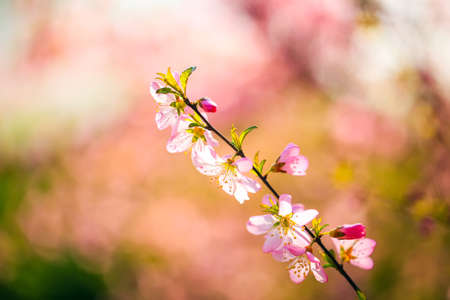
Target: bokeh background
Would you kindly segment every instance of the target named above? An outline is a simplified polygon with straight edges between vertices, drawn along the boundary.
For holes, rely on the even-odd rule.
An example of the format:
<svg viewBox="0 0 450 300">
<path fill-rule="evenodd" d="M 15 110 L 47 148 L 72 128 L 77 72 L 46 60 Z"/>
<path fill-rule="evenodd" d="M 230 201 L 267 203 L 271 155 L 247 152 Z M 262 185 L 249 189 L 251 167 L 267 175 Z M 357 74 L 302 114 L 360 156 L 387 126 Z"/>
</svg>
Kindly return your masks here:
<svg viewBox="0 0 450 300">
<path fill-rule="evenodd" d="M 307 176 L 298 178 L 275 173 L 270 179 L 279 192 L 292 194 L 295 200 L 320 211 L 325 222 L 334 225 L 363 221 L 368 227 L 368 236 L 377 240 L 374 270 L 365 271 L 349 266 L 347 270 L 371 299 L 450 299 L 449 217 L 450 177 L 450 2 L 446 0 L 297 0 L 176 0 L 0 1 L 0 300 L 102 299 L 355 299 L 352 289 L 334 270 L 329 269 L 329 284 L 319 284 L 311 276 L 300 285 L 291 284 L 285 267 L 261 251 L 262 238 L 250 235 L 244 227 L 248 217 L 259 213 L 258 205 L 265 189 L 241 206 L 193 168 L 188 154 L 170 155 L 164 150 L 169 131 L 157 131 L 154 121 L 156 105 L 148 93 L 148 86 L 155 75 L 170 66 L 177 71 L 192 65 L 199 66 L 190 79 L 189 95 L 193 100 L 206 95 L 219 104 L 219 111 L 209 118 L 224 133 L 234 124 L 241 129 L 255 124 L 260 128 L 249 135 L 244 151 L 274 161 L 288 142 L 298 143 L 311 164 Z M 224 155 L 229 150 L 222 145 L 218 151 Z"/>
</svg>

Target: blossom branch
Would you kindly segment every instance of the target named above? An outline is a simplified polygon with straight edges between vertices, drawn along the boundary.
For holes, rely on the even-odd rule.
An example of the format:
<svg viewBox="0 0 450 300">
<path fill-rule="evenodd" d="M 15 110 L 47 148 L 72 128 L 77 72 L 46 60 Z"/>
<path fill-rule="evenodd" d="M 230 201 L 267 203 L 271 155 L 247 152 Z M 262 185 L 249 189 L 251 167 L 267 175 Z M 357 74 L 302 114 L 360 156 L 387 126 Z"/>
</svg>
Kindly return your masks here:
<svg viewBox="0 0 450 300">
<path fill-rule="evenodd" d="M 288 194 L 279 194 L 267 179 L 268 173 L 286 173 L 296 176 L 304 176 L 308 167 L 308 159 L 300 153 L 300 149 L 295 143 L 289 143 L 269 170 L 264 173 L 265 159 L 260 161 L 256 152 L 253 162 L 245 156 L 242 146 L 246 136 L 257 127 L 252 126 L 244 130 L 239 134 L 233 125 L 230 140 L 220 133 L 209 121 L 205 113 L 215 113 L 218 105 L 208 98 L 202 98 L 192 103 L 186 95 L 187 80 L 196 67 L 190 67 L 181 74 L 173 73 L 168 69 L 167 74 L 158 73 L 158 79 L 166 86 L 154 81 L 150 87 L 150 92 L 159 106 L 155 119 L 158 129 L 172 128 L 172 133 L 167 144 L 167 151 L 172 154 L 191 150 L 191 158 L 196 169 L 202 174 L 215 177 L 225 193 L 235 197 L 240 204 L 249 199 L 248 193 L 256 193 L 261 187 L 260 183 L 242 174 L 252 170 L 273 195 L 268 194 L 263 197 L 261 206 L 266 214 L 250 217 L 246 225 L 249 232 L 256 235 L 264 234 L 265 240 L 262 251 L 271 254 L 273 258 L 281 262 L 290 262 L 288 268 L 290 279 L 295 283 L 301 283 L 311 271 L 317 281 L 324 283 L 329 280 L 323 268 L 333 267 L 348 281 L 360 300 L 367 299 L 343 267 L 343 263 L 348 262 L 363 269 L 372 269 L 373 261 L 370 257 L 376 245 L 374 240 L 366 238 L 365 226 L 361 224 L 346 224 L 327 232 L 322 231 L 329 224 L 321 225 L 321 218 L 316 218 L 320 212 L 314 209 L 305 209 L 302 204 L 291 204 L 292 196 Z M 213 133 L 235 150 L 233 155 L 219 156 L 214 149 L 219 143 L 214 137 Z M 335 244 L 339 257 L 338 261 L 333 250 L 328 250 L 324 245 L 321 238 L 328 234 Z M 323 251 L 322 255 L 328 264 L 322 265 L 320 260 L 314 256 L 312 247 L 315 242 Z M 306 226 L 311 222 L 311 227 Z M 186 111 L 186 107 L 192 110 Z"/>
<path fill-rule="evenodd" d="M 343 265 L 339 263 L 322 242 L 320 235 L 315 235 L 305 224 L 304 227 L 305 230 L 311 237 L 316 244 L 322 249 L 325 254 L 333 263 L 335 267 L 338 271 L 348 282 L 357 294 L 362 292 L 356 284 L 350 276 L 344 269 Z M 189 106 L 202 120 L 206 124 L 206 128 L 214 133 L 234 150 L 238 156 L 245 157 L 245 155 L 242 149 L 239 149 L 215 128 L 199 111 L 196 104 L 191 102 L 187 97 L 183 96 L 183 99 L 187 106 Z M 266 176 L 263 176 L 253 165 L 253 171 L 278 200 L 280 196 L 276 190 L 272 186 L 268 181 Z"/>
</svg>

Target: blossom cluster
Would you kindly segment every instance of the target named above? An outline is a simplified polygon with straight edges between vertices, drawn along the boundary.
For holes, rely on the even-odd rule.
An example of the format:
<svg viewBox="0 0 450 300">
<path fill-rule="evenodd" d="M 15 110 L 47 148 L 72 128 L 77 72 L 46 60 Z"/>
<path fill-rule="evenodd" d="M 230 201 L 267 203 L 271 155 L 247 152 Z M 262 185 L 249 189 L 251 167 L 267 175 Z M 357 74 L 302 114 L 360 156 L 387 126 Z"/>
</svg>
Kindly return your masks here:
<svg viewBox="0 0 450 300">
<path fill-rule="evenodd" d="M 155 119 L 157 128 L 161 130 L 170 128 L 171 132 L 166 148 L 169 153 L 176 153 L 190 151 L 193 165 L 202 174 L 214 178 L 223 191 L 232 196 L 241 204 L 249 198 L 249 193 L 256 193 L 262 186 L 256 181 L 246 175 L 252 171 L 268 185 L 267 178 L 270 173 L 285 173 L 296 176 L 305 176 L 309 165 L 308 159 L 300 153 L 300 149 L 295 143 L 289 143 L 264 175 L 264 167 L 266 160 L 259 161 L 257 152 L 253 162 L 243 155 L 242 145 L 247 134 L 257 127 L 246 128 L 239 136 L 234 126 L 231 131 L 232 142 L 228 141 L 208 123 L 208 113 L 215 113 L 219 107 L 210 99 L 204 97 L 192 103 L 186 96 L 187 80 L 196 67 L 191 67 L 179 74 L 169 69 L 166 74 L 158 73 L 157 81 L 151 83 L 150 92 L 159 107 Z M 296 283 L 302 282 L 311 271 L 316 280 L 322 283 L 327 282 L 328 278 L 324 268 L 331 267 L 343 272 L 342 264 L 348 262 L 353 265 L 365 269 L 371 269 L 374 263 L 370 257 L 376 244 L 374 240 L 366 238 L 366 227 L 361 224 L 342 225 L 328 232 L 323 231 L 329 225 L 322 225 L 318 210 L 306 208 L 301 204 L 292 204 L 292 195 L 286 194 L 279 195 L 272 189 L 273 195 L 265 195 L 260 206 L 264 214 L 250 217 L 246 226 L 251 234 L 264 236 L 263 253 L 269 253 L 277 261 L 289 263 L 287 267 L 291 280 Z M 221 156 L 215 151 L 219 143 L 214 137 L 214 133 L 233 147 L 234 153 Z M 333 250 L 327 250 L 319 240 L 326 235 L 330 236 L 336 248 L 337 256 Z M 313 246 L 319 242 L 324 252 L 321 253 L 327 264 L 322 264 Z"/>
</svg>

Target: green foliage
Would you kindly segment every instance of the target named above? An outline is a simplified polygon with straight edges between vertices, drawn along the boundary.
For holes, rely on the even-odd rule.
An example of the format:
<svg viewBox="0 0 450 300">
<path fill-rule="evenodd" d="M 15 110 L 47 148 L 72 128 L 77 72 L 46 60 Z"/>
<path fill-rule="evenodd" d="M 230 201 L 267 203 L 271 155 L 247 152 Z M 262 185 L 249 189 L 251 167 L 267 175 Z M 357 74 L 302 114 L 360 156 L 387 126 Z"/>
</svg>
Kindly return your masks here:
<svg viewBox="0 0 450 300">
<path fill-rule="evenodd" d="M 337 268 L 336 264 L 334 262 L 329 256 L 322 252 L 322 256 L 323 258 L 327 263 L 323 265 L 323 268 Z M 336 259 L 336 255 L 333 249 L 330 249 L 328 250 L 333 257 L 334 258 Z"/>
<path fill-rule="evenodd" d="M 357 292 L 358 300 L 365 300 L 367 299 L 365 295 L 362 291 L 358 290 Z"/>
<path fill-rule="evenodd" d="M 170 68 L 168 68 L 167 74 L 165 76 L 165 82 L 170 86 L 176 90 L 180 92 L 182 92 L 182 91 L 173 75 L 171 72 Z"/>
<path fill-rule="evenodd" d="M 242 133 L 238 135 L 238 133 L 236 127 L 233 125 L 230 132 L 232 140 L 232 144 L 239 150 L 242 150 L 242 146 L 245 139 L 248 134 L 252 131 L 257 128 L 257 126 L 253 126 L 249 127 L 242 132 Z"/>
<path fill-rule="evenodd" d="M 266 162 L 266 159 L 263 159 L 260 163 L 259 158 L 259 151 L 255 154 L 253 162 L 254 166 L 258 171 L 261 174 L 263 174 L 263 168 Z"/>
<path fill-rule="evenodd" d="M 190 76 L 196 69 L 196 67 L 194 66 L 192 67 L 190 67 L 183 71 L 180 77 L 180 82 L 184 95 L 186 92 L 186 90 L 187 82 Z"/>
<path fill-rule="evenodd" d="M 169 87 L 165 87 L 157 90 L 157 93 L 172 93 L 178 95 L 182 97 L 184 96 L 184 94 L 183 90 L 179 86 L 171 71 L 169 67 L 168 70 L 166 74 L 162 73 L 158 73 L 156 74 L 160 77 L 155 78 L 162 81 Z"/>
<path fill-rule="evenodd" d="M 85 270 L 73 259 L 69 257 L 56 260 L 49 260 L 33 255 L 20 263 L 14 273 L 14 276 L 10 279 L 0 282 L 0 299 L 21 300 L 57 300 L 64 299 L 69 300 L 88 299 L 105 299 L 106 293 L 106 286 L 102 276 L 100 274 Z"/>
<path fill-rule="evenodd" d="M 245 138 L 250 132 L 257 128 L 257 126 L 253 126 L 249 127 L 242 132 L 239 137 L 239 144 L 242 145 Z"/>
<path fill-rule="evenodd" d="M 156 91 L 156 93 L 161 94 L 163 94 L 174 93 L 172 89 L 168 87 L 164 87 L 159 89 Z"/>
<path fill-rule="evenodd" d="M 328 224 L 321 225 L 322 218 L 315 218 L 314 220 L 313 218 L 311 225 L 312 223 L 312 228 L 316 236 L 320 236 L 324 234 L 322 234 L 323 229 L 330 225 Z"/>
</svg>

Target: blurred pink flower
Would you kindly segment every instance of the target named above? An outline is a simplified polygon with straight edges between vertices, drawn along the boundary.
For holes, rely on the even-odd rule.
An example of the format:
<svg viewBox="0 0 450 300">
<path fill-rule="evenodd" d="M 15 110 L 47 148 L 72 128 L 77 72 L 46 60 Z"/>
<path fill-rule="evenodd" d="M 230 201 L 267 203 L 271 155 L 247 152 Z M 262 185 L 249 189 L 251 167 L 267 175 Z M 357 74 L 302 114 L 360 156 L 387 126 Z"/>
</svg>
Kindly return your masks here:
<svg viewBox="0 0 450 300">
<path fill-rule="evenodd" d="M 338 227 L 330 232 L 330 236 L 336 238 L 340 240 L 351 240 L 363 238 L 366 236 L 366 229 L 364 225 L 359 223 L 355 224 L 346 224 Z"/>
<path fill-rule="evenodd" d="M 208 98 L 202 98 L 199 100 L 199 104 L 202 109 L 206 112 L 212 113 L 216 112 L 217 108 L 217 104 L 215 102 Z"/>
<path fill-rule="evenodd" d="M 278 159 L 275 171 L 280 170 L 292 175 L 298 176 L 302 176 L 306 175 L 306 171 L 308 167 L 309 163 L 306 157 L 300 154 L 300 149 L 297 145 L 293 143 L 289 143 L 283 151 Z"/>
<path fill-rule="evenodd" d="M 313 274 L 317 281 L 324 283 L 328 281 L 328 278 L 321 264 L 320 260 L 307 250 L 301 255 L 297 257 L 290 263 L 288 267 L 289 271 L 289 275 L 291 279 L 294 283 L 301 283 L 306 277 L 309 273 L 310 269 L 313 273 Z"/>
<path fill-rule="evenodd" d="M 376 245 L 376 241 L 368 238 L 364 238 L 356 241 L 352 240 L 340 240 L 332 238 L 337 250 L 339 256 L 342 262 L 349 262 L 354 265 L 363 269 L 372 269 L 374 264 L 372 258 L 369 257 L 373 252 Z"/>
<path fill-rule="evenodd" d="M 241 172 L 247 172 L 251 170 L 252 164 L 250 160 L 246 158 L 241 158 L 235 161 L 229 156 L 220 157 L 210 145 L 205 145 L 200 139 L 194 146 L 192 152 L 192 161 L 197 170 L 204 175 L 218 177 L 219 184 L 226 193 L 234 196 L 241 205 L 244 201 L 249 200 L 248 193 L 256 193 L 261 187 L 259 183 L 252 179 L 243 175 Z"/>
<path fill-rule="evenodd" d="M 405 148 L 407 138 L 404 129 L 391 119 L 366 108 L 356 102 L 356 100 L 344 100 L 334 106 L 331 115 L 331 130 L 332 134 L 337 141 L 345 146 L 357 148 L 359 154 L 362 150 L 388 156 L 393 156 L 402 152 Z"/>
<path fill-rule="evenodd" d="M 303 248 L 309 246 L 311 240 L 309 236 L 302 227 L 312 221 L 318 215 L 318 211 L 313 209 L 306 210 L 300 205 L 291 205 L 291 195 L 287 194 L 281 194 L 277 208 L 274 200 L 272 205 L 270 195 L 264 196 L 262 203 L 269 208 L 274 208 L 279 210 L 276 214 L 269 214 L 250 217 L 247 226 L 247 230 L 251 233 L 256 235 L 265 234 L 265 242 L 263 246 L 263 251 L 267 253 L 271 253 L 276 260 L 283 261 L 287 261 L 298 255 L 299 251 L 301 252 Z"/>
</svg>

